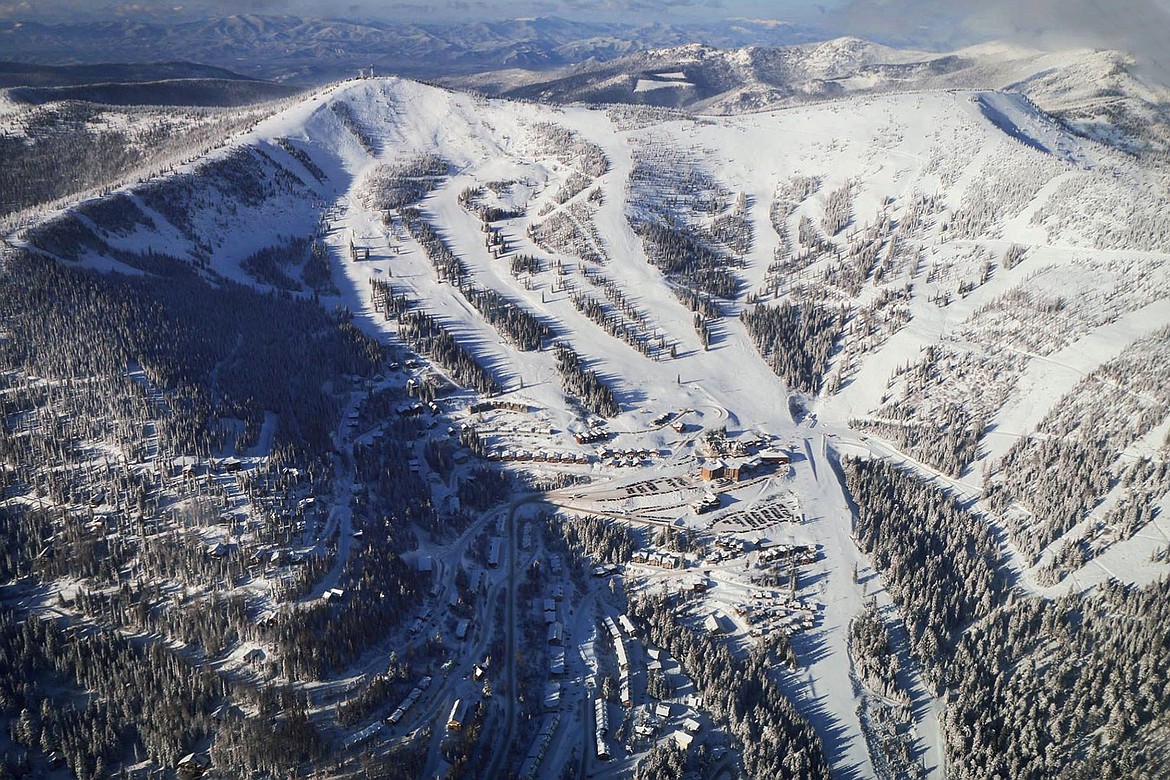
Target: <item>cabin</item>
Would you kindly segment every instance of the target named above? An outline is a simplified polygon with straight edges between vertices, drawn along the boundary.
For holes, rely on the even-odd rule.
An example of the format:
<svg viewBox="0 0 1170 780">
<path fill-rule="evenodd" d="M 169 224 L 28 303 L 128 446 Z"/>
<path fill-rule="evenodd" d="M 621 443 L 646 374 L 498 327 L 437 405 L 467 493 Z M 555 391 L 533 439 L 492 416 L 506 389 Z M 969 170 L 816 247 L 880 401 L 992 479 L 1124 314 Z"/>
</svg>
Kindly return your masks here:
<svg viewBox="0 0 1170 780">
<path fill-rule="evenodd" d="M 211 766 L 210 758 L 205 753 L 190 753 L 180 759 L 176 767 L 179 776 L 183 778 L 197 778 L 202 776 Z"/>
<path fill-rule="evenodd" d="M 461 699 L 457 699 L 454 703 L 448 717 L 447 726 L 448 731 L 458 732 L 462 730 L 464 724 L 467 718 L 469 703 L 465 700 Z"/>
</svg>

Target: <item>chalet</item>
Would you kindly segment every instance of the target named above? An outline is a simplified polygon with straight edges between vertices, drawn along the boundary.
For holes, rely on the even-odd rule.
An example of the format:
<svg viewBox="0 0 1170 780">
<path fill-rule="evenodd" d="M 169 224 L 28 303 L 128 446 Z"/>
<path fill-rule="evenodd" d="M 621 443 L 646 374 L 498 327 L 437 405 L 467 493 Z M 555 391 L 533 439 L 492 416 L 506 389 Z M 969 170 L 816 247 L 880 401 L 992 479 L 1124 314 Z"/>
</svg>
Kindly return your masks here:
<svg viewBox="0 0 1170 780">
<path fill-rule="evenodd" d="M 259 664 L 265 660 L 266 654 L 264 650 L 260 648 L 253 648 L 246 653 L 243 657 L 243 661 L 248 664 L 253 665 Z"/>
<path fill-rule="evenodd" d="M 704 496 L 691 503 L 692 510 L 697 514 L 702 514 L 717 508 L 719 505 L 719 497 L 711 493 L 706 493 Z"/>
<path fill-rule="evenodd" d="M 723 625 L 719 617 L 714 614 L 710 614 L 704 619 L 703 624 L 704 629 L 708 631 L 708 633 L 715 634 L 723 633 Z"/>
<path fill-rule="evenodd" d="M 243 466 L 242 461 L 235 457 L 228 457 L 221 460 L 219 464 L 222 469 L 227 472 L 237 472 L 242 470 Z"/>
<path fill-rule="evenodd" d="M 241 708 L 234 704 L 225 702 L 213 712 L 211 716 L 212 720 L 218 723 L 235 718 L 243 719 L 246 715 Z"/>
<path fill-rule="evenodd" d="M 549 645 L 563 645 L 564 641 L 564 625 L 559 622 L 554 622 L 548 625 L 547 640 Z"/>
<path fill-rule="evenodd" d="M 470 625 L 470 619 L 461 619 L 456 623 L 455 634 L 456 639 L 461 641 L 466 639 Z"/>
<path fill-rule="evenodd" d="M 201 753 L 190 753 L 180 759 L 176 767 L 180 777 L 187 778 L 196 778 L 200 777 L 210 768 L 211 764 L 209 757 L 205 754 Z"/>
<path fill-rule="evenodd" d="M 609 440 L 609 434 L 604 431 L 592 430 L 588 432 L 575 434 L 574 439 L 579 444 L 589 444 Z"/>
<path fill-rule="evenodd" d="M 790 455 L 782 450 L 772 449 L 760 451 L 759 458 L 765 463 L 784 465 L 790 463 Z"/>
<path fill-rule="evenodd" d="M 674 732 L 672 736 L 677 745 L 684 750 L 688 750 L 694 739 L 693 735 L 689 734 L 684 731 L 679 730 Z"/>
<path fill-rule="evenodd" d="M 198 458 L 192 456 L 176 457 L 172 463 L 175 470 L 184 477 L 193 477 L 197 473 L 198 467 Z"/>
<path fill-rule="evenodd" d="M 450 731 L 461 731 L 467 718 L 469 703 L 465 700 L 461 699 L 457 699 L 454 703 L 448 717 L 447 728 Z"/>
<path fill-rule="evenodd" d="M 669 703 L 665 702 L 659 702 L 656 706 L 654 711 L 656 716 L 660 719 L 666 719 L 670 717 L 671 713 L 671 708 Z"/>
<path fill-rule="evenodd" d="M 693 735 L 698 733 L 701 728 L 701 724 L 696 720 L 692 718 L 687 718 L 682 723 L 683 730 L 687 733 Z"/>
</svg>

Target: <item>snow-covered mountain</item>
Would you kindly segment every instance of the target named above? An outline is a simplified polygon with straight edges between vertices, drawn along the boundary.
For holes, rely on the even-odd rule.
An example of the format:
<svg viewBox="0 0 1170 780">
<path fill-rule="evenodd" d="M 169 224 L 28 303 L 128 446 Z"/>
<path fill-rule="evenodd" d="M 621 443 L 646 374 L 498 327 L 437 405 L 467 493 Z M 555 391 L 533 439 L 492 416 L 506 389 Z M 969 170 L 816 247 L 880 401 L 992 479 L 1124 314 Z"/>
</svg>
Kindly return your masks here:
<svg viewBox="0 0 1170 780">
<path fill-rule="evenodd" d="M 0 22 L 7 58 L 58 65 L 66 51 L 70 62 L 107 63 L 115 51 L 121 61 L 142 63 L 179 59 L 220 64 L 265 78 L 318 82 L 351 76 L 360 68 L 376 67 L 379 71 L 425 77 L 511 67 L 537 69 L 563 66 L 592 58 L 609 59 L 648 47 L 674 46 L 701 39 L 713 45 L 733 47 L 755 44 L 775 46 L 812 39 L 810 30 L 794 24 L 765 20 L 724 20 L 701 24 L 585 22 L 549 17 L 455 23 L 381 22 L 248 13 L 205 19 L 145 20 L 129 11 L 126 17 L 59 23 L 37 22 Z"/>
<path fill-rule="evenodd" d="M 1045 52 L 1004 44 L 986 44 L 946 53 L 899 50 L 851 37 L 780 47 L 753 46 L 731 50 L 696 44 L 637 52 L 611 60 L 573 65 L 552 73 L 514 69 L 449 79 L 450 83 L 473 87 L 493 94 L 541 101 L 643 104 L 722 114 L 748 112 L 784 105 L 849 96 L 924 90 L 968 89 L 1011 90 L 1026 93 L 1037 105 L 1089 136 L 1144 148 L 1148 143 L 1164 149 L 1168 140 L 1167 90 L 1160 85 L 1149 83 L 1135 73 L 1133 58 L 1121 52 L 1102 50 Z"/>
<path fill-rule="evenodd" d="M 153 282 L 152 291 L 207 286 L 231 299 L 252 288 L 313 325 L 295 340 L 254 340 L 266 363 L 242 353 L 232 331 L 191 344 L 199 366 L 124 370 L 148 408 L 208 417 L 205 439 L 249 441 L 246 453 L 206 471 L 209 508 L 169 535 L 200 534 L 188 573 L 240 551 L 238 568 L 212 572 L 243 614 L 272 616 L 215 651 L 214 667 L 244 677 L 269 652 L 273 679 L 292 680 L 344 617 L 349 645 L 310 669 L 370 677 L 401 661 L 382 640 L 443 645 L 445 628 L 405 630 L 402 610 L 376 577 L 443 569 L 434 581 L 458 583 L 464 565 L 483 571 L 477 631 L 450 651 L 451 663 L 488 674 L 496 690 L 519 691 L 520 625 L 537 625 L 541 638 L 522 655 L 547 653 L 542 616 L 516 597 L 515 569 L 543 577 L 542 546 L 516 529 L 521 498 L 496 513 L 460 511 L 497 483 L 487 464 L 513 470 L 547 505 L 652 536 L 653 559 L 618 553 L 639 628 L 608 629 L 614 672 L 627 664 L 622 637 L 671 649 L 648 604 L 671 591 L 671 619 L 777 655 L 741 654 L 769 673 L 823 745 L 824 761 L 837 776 L 981 776 L 992 759 L 1043 774 L 1112 755 L 1087 735 L 1100 727 L 1098 687 L 1067 682 L 1096 650 L 1037 632 L 1077 611 L 1077 593 L 1112 579 L 1143 587 L 1166 576 L 1168 552 L 1159 517 L 1170 503 L 1170 218 L 1165 167 L 1071 131 L 1072 123 L 1100 121 L 1130 134 L 1117 116 L 1149 101 L 1114 54 L 1020 55 L 993 66 L 989 49 L 935 57 L 844 39 L 815 46 L 722 52 L 698 45 L 643 54 L 512 94 L 576 102 L 557 106 L 464 93 L 392 77 L 331 84 L 246 128 L 208 155 L 41 217 L 9 240 L 36 263 Z M 814 739 L 745 738 L 725 722 L 760 699 L 709 690 L 676 705 L 721 714 L 691 728 L 733 732 L 751 767 L 797 766 L 801 776 L 824 777 Z M 392 350 L 376 367 L 336 369 L 252 403 L 289 359 L 311 366 L 334 329 Z M 312 714 L 352 756 L 381 728 L 375 698 L 321 685 Z M 132 452 L 135 465 L 183 443 L 171 429 L 136 423 L 69 429 L 70 452 Z M 600 676 L 597 611 L 611 598 L 586 575 L 570 628 L 581 678 Z M 167 451 L 176 460 L 150 465 L 141 505 L 174 491 L 198 491 L 200 454 Z M 1050 739 L 1018 705 L 1056 688 L 1076 723 Z M 449 674 L 399 727 L 402 739 L 453 708 L 460 675 Z M 117 330 L 117 354 L 166 354 L 172 331 L 164 308 L 156 334 Z M 306 496 L 282 440 L 316 443 L 321 495 Z M 894 628 L 902 660 L 878 631 L 885 672 L 857 661 L 864 619 Z M 321 561 L 276 580 L 275 527 Z M 78 291 L 52 278 L 6 315 L 39 324 L 34 312 Z M 993 687 L 977 674 L 1008 645 L 1014 695 L 979 704 Z M 1090 74 L 1112 73 L 1122 94 L 1081 100 Z M 498 734 L 523 732 L 510 705 L 488 704 Z M 299 415 L 302 393 L 337 419 L 328 430 Z M 57 391 L 24 374 L 9 385 L 35 402 Z M 410 483 L 423 492 L 407 507 L 370 504 Z M 91 365 L 79 358 L 61 384 L 85 394 Z M 153 387 L 186 379 L 209 386 L 175 400 Z M 571 754 L 586 720 L 548 754 L 568 768 Z M 650 747 L 632 740 L 614 763 L 595 766 L 626 769 Z M 1139 728 L 1158 729 L 1166 708 L 1137 701 L 1144 718 Z M 773 544 L 792 563 L 758 580 Z M 351 733 L 331 724 L 355 711 L 373 730 Z M 696 113 L 624 103 L 659 95 Z M 564 693 L 604 722 L 584 685 Z M 440 506 L 453 529 L 410 519 Z M 1102 629 L 1086 608 L 1069 633 Z M 441 732 L 419 762 L 438 767 Z M 1059 102 L 1064 123 L 1038 109 L 1041 99 Z M 22 435 L 42 418 L 14 411 Z M 51 482 L 50 501 L 80 501 Z M 43 504 L 38 481 L 18 498 Z M 768 635 L 751 616 L 778 615 Z M 984 635 L 1033 631 L 1017 643 Z M 1118 726 L 1116 742 L 1146 741 Z M 270 485 L 280 499 L 258 510 Z M 491 623 L 508 624 L 496 647 Z M 77 479 L 103 472 L 87 461 Z"/>
<path fill-rule="evenodd" d="M 528 387 L 550 406 L 561 396 L 536 390 L 552 356 L 517 354 L 465 305 L 461 292 L 433 277 L 396 209 L 417 199 L 425 219 L 441 231 L 476 283 L 522 301 L 613 376 L 625 409 L 645 405 L 633 399 L 692 394 L 672 387 L 677 373 L 736 379 L 703 386 L 730 409 L 739 388 L 789 387 L 825 423 L 859 428 L 975 489 L 1016 438 L 1044 430 L 1049 411 L 1088 389 L 1080 378 L 1104 370 L 1164 324 L 1170 231 L 1164 206 L 1165 174 L 1072 133 L 1018 93 L 955 90 L 857 97 L 730 117 L 689 119 L 648 107 L 558 108 L 475 97 L 396 79 L 375 79 L 331 87 L 271 118 L 221 151 L 165 176 L 71 208 L 29 230 L 28 242 L 65 262 L 135 273 L 184 271 L 306 293 L 334 288 L 353 311 L 371 311 L 371 280 L 398 264 L 423 263 L 399 283 L 410 298 L 474 338 L 506 387 Z M 761 358 L 737 315 L 784 302 L 843 315 L 826 333 L 832 352 L 799 371 L 768 367 L 778 347 L 764 343 Z M 656 361 L 592 323 L 564 291 L 598 273 L 634 302 L 645 330 L 673 342 L 684 358 Z M 477 211 L 456 196 L 493 184 L 478 197 L 502 214 L 509 250 L 573 264 L 566 280 L 551 273 L 514 274 L 481 245 Z M 856 41 L 838 41 L 800 58 L 802 72 L 837 76 L 890 53 Z M 670 225 L 725 266 L 718 274 L 674 264 L 651 225 Z M 278 268 L 257 255 L 295 242 L 322 242 L 333 259 L 332 283 L 305 279 L 307 253 L 284 259 Z M 1159 451 L 1157 415 L 1151 428 L 1126 439 L 1101 467 L 1121 470 L 1126 453 Z M 750 406 L 737 413 L 742 424 L 791 425 L 789 410 Z M 735 63 L 736 57 L 693 46 L 678 68 L 693 62 Z M 410 168 L 424 154 L 443 161 L 421 184 Z M 368 249 L 379 262 L 351 263 L 349 242 Z M 940 410 L 953 409 L 951 430 L 930 434 Z M 389 217 L 376 192 L 382 187 L 396 193 Z M 710 325 L 696 333 L 689 308 L 698 308 Z M 1044 534 L 1036 554 L 1072 529 Z"/>
</svg>

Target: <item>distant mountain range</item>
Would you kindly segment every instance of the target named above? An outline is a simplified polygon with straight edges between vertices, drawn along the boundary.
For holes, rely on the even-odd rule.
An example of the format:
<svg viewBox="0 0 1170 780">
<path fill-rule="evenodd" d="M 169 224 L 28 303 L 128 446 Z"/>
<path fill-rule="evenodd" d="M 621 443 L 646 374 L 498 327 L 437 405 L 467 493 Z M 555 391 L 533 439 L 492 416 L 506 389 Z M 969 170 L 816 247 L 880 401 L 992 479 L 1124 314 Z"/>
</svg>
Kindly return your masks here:
<svg viewBox="0 0 1170 780">
<path fill-rule="evenodd" d="M 585 23 L 556 18 L 539 18 L 459 24 L 382 23 L 245 14 L 201 21 L 160 24 L 128 20 L 64 24 L 3 21 L 0 32 L 8 59 L 41 64 L 64 64 L 61 53 L 68 52 L 69 63 L 89 64 L 108 61 L 112 51 L 127 63 L 181 59 L 199 62 L 213 62 L 253 76 L 284 81 L 320 82 L 354 74 L 360 67 L 424 78 L 502 68 L 550 69 L 584 61 L 612 59 L 644 48 L 677 46 L 698 40 L 718 47 L 777 46 L 816 39 L 811 29 L 772 20 L 723 20 L 700 25 Z"/>
<path fill-rule="evenodd" d="M 501 96 L 556 102 L 634 103 L 716 113 L 735 113 L 848 95 L 927 89 L 1006 89 L 1019 91 L 1084 135 L 1137 150 L 1170 148 L 1170 101 L 1164 88 L 1143 82 L 1136 74 L 1132 58 L 1122 52 L 1091 50 L 1051 53 L 992 43 L 946 53 L 894 49 L 854 37 L 822 41 L 813 29 L 775 20 L 719 20 L 703 24 L 630 24 L 581 22 L 552 17 L 458 24 L 386 23 L 245 14 L 165 24 L 126 20 L 63 24 L 0 22 L 6 57 L 28 65 L 0 67 L 0 86 L 50 87 L 131 83 L 139 86 L 64 91 L 20 90 L 13 97 L 30 103 L 72 98 L 127 104 L 175 102 L 190 105 L 231 105 L 285 95 L 285 91 L 270 83 L 244 81 L 247 77 L 285 83 L 314 84 L 356 75 L 360 68 L 424 79 Z M 107 65 L 111 51 L 133 65 Z M 177 78 L 223 80 L 172 84 Z M 184 65 L 175 61 L 215 63 L 218 67 Z"/>
<path fill-rule="evenodd" d="M 113 105 L 148 105 L 224 107 L 244 105 L 290 96 L 298 91 L 297 87 L 241 75 L 225 69 L 186 62 L 170 62 L 139 64 L 105 63 L 82 65 L 51 66 L 0 61 L 0 87 L 6 97 L 16 102 L 38 105 L 60 101 L 72 100 Z"/>
<path fill-rule="evenodd" d="M 545 102 L 630 103 L 722 114 L 731 114 L 848 96 L 924 90 L 969 89 L 1020 91 L 1080 134 L 1135 150 L 1167 148 L 1170 143 L 1170 98 L 1165 88 L 1142 80 L 1135 71 L 1133 58 L 1122 52 L 1087 49 L 1048 53 L 994 42 L 947 53 L 895 49 L 849 36 L 826 41 L 782 46 L 752 46 L 727 49 L 698 44 L 643 50 L 605 61 L 590 61 L 552 71 L 509 69 L 443 79 L 446 84 L 499 96 Z"/>
</svg>

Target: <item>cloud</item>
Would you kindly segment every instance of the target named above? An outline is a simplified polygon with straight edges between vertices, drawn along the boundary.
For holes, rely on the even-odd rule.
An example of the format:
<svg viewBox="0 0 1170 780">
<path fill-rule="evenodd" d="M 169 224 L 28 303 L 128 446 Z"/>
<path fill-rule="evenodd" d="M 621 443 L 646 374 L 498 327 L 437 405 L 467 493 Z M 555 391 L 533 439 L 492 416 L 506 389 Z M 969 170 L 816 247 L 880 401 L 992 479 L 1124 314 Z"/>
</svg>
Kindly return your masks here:
<svg viewBox="0 0 1170 780">
<path fill-rule="evenodd" d="M 1170 41 L 1170 0 L 978 0 L 850 0 L 826 13 L 825 24 L 848 32 L 882 38 L 891 42 L 951 47 L 989 40 L 1009 40 L 1042 48 L 1056 48 L 1077 45 L 1128 49 L 1140 53 L 1155 53 Z"/>
</svg>

